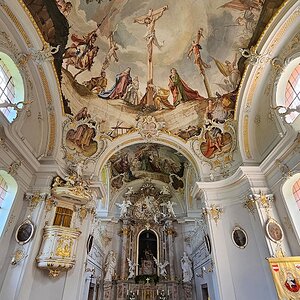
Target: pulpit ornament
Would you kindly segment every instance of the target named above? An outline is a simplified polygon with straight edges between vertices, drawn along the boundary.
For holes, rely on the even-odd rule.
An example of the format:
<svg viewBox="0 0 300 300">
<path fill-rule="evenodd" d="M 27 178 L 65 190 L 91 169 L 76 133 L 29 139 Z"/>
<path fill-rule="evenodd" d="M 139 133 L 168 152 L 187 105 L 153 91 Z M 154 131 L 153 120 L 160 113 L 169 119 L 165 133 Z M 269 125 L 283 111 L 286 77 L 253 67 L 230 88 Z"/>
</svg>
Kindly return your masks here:
<svg viewBox="0 0 300 300">
<path fill-rule="evenodd" d="M 73 172 L 73 174 L 69 175 L 64 179 L 58 176 L 54 178 L 51 191 L 52 196 L 56 198 L 61 200 L 65 200 L 77 204 L 84 205 L 92 199 L 92 194 L 87 181 L 82 179 L 77 173 Z"/>
<path fill-rule="evenodd" d="M 145 140 L 150 141 L 158 137 L 160 130 L 166 125 L 162 122 L 157 122 L 155 118 L 153 116 L 147 115 L 149 116 L 141 116 L 138 120 L 136 126 L 137 130 L 138 128 L 139 133 Z"/>
<path fill-rule="evenodd" d="M 76 251 L 78 238 L 81 233 L 78 229 L 60 226 L 45 226 L 44 229 L 43 238 L 41 246 L 39 255 L 36 259 L 38 267 L 42 269 L 47 269 L 49 272 L 49 276 L 53 278 L 59 276 L 61 271 L 66 271 L 70 269 L 75 265 Z"/>
</svg>

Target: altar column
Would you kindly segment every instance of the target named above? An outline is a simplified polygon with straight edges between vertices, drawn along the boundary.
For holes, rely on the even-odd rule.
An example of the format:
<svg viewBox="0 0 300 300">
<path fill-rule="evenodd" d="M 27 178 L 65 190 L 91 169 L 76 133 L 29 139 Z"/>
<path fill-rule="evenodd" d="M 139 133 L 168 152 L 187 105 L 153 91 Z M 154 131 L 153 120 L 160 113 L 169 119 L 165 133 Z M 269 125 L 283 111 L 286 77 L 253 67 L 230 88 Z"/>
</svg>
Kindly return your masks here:
<svg viewBox="0 0 300 300">
<path fill-rule="evenodd" d="M 128 276 L 128 267 L 127 259 L 129 251 L 129 242 L 128 238 L 130 234 L 130 221 L 126 219 L 123 219 L 122 232 L 121 231 L 122 236 L 121 257 L 121 266 L 120 279 L 122 280 L 126 280 Z"/>
<path fill-rule="evenodd" d="M 168 255 L 170 272 L 170 280 L 175 280 L 175 276 L 174 259 L 174 242 L 173 238 L 175 231 L 172 222 L 172 220 L 169 220 L 165 222 L 166 227 L 168 251 Z"/>
</svg>

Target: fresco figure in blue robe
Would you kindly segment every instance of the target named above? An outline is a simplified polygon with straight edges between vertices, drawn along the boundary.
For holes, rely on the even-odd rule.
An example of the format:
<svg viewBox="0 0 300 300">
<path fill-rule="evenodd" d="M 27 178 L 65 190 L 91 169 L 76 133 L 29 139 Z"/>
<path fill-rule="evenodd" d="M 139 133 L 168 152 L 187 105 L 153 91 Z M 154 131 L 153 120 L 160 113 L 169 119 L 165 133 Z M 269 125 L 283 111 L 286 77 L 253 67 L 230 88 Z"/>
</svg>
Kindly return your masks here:
<svg viewBox="0 0 300 300">
<path fill-rule="evenodd" d="M 111 89 L 107 91 L 99 93 L 98 96 L 101 98 L 109 100 L 110 99 L 122 99 L 125 93 L 128 86 L 128 85 L 132 83 L 132 79 L 130 73 L 131 69 L 129 67 L 119 74 L 116 75 L 116 79 L 115 83 Z"/>
</svg>

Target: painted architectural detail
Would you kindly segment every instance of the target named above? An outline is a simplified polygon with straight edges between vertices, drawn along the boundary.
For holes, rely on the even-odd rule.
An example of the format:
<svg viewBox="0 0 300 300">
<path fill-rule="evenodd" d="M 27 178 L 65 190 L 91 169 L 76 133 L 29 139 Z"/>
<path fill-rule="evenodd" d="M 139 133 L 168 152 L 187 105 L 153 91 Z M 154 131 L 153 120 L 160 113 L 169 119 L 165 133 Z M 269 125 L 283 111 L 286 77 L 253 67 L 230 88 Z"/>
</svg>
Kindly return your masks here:
<svg viewBox="0 0 300 300">
<path fill-rule="evenodd" d="M 63 127 L 63 149 L 64 149 L 66 158 L 77 165 L 82 164 L 84 160 L 88 158 L 95 159 L 103 152 L 106 146 L 106 143 L 103 138 L 110 138 L 101 133 L 101 125 L 102 121 L 97 121 L 91 117 L 88 111 L 87 107 L 83 107 L 74 117 L 70 117 L 64 122 Z"/>
<path fill-rule="evenodd" d="M 159 134 L 159 131 L 165 126 L 163 122 L 157 122 L 155 118 L 152 116 L 142 116 L 144 117 L 140 117 L 137 122 L 136 127 L 143 138 L 149 142 L 155 140 L 155 138 L 157 138 Z"/>
<path fill-rule="evenodd" d="M 192 140 L 191 145 L 192 148 L 195 153 L 202 161 L 206 162 L 213 168 L 225 166 L 233 160 L 233 153 L 236 147 L 236 137 L 235 128 L 233 123 L 229 121 L 222 123 L 214 121 L 210 121 L 207 125 L 203 125 L 202 130 L 200 136 Z"/>
</svg>

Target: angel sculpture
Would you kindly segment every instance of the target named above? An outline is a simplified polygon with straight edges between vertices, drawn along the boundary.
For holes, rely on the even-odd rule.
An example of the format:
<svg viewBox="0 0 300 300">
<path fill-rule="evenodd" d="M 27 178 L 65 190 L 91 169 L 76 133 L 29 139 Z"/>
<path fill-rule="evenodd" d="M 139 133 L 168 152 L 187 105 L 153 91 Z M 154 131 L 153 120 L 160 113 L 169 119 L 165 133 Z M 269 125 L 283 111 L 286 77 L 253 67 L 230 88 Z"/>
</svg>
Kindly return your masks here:
<svg viewBox="0 0 300 300">
<path fill-rule="evenodd" d="M 133 204 L 128 200 L 122 200 L 124 201 L 120 204 L 121 203 L 116 203 L 114 204 L 120 208 L 120 218 L 126 217 L 128 212 L 128 208 Z"/>
<path fill-rule="evenodd" d="M 173 207 L 173 206 L 177 204 L 174 202 L 168 201 L 165 203 L 161 203 L 160 206 L 166 206 L 168 212 L 168 216 L 171 217 L 177 218 L 176 217 Z"/>
<path fill-rule="evenodd" d="M 168 261 L 163 262 L 165 263 L 159 263 L 157 259 L 154 256 L 153 258 L 155 262 L 155 263 L 159 269 L 159 273 L 158 275 L 163 277 L 165 278 L 167 277 L 167 273 L 166 268 L 169 264 L 170 263 Z"/>
<path fill-rule="evenodd" d="M 160 194 L 165 195 L 170 195 L 170 191 L 169 186 L 165 185 L 164 185 L 161 190 L 160 193 Z"/>
<path fill-rule="evenodd" d="M 132 195 L 134 192 L 133 187 L 128 187 L 128 189 L 125 193 L 125 195 Z"/>
<path fill-rule="evenodd" d="M 135 274 L 135 270 L 136 264 L 128 258 L 127 258 L 129 269 L 129 274 L 127 279 L 129 279 L 133 278 Z"/>
</svg>

